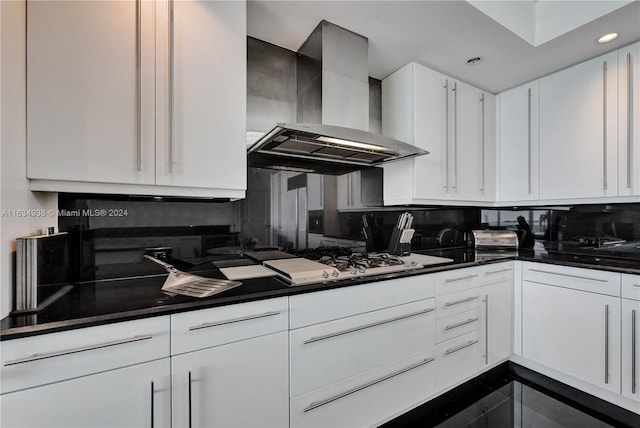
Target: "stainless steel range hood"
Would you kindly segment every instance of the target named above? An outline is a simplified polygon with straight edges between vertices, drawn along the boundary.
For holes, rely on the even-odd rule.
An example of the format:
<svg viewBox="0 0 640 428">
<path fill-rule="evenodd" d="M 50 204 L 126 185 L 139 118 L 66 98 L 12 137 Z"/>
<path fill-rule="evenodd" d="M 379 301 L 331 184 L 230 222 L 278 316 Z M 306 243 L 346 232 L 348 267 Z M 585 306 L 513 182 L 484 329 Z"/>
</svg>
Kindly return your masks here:
<svg viewBox="0 0 640 428">
<path fill-rule="evenodd" d="M 248 166 L 333 175 L 339 175 L 381 165 L 394 160 L 427 154 L 427 152 L 411 145 L 370 132 L 371 121 L 370 110 L 371 96 L 370 79 L 368 75 L 368 39 L 364 37 L 326 21 L 321 21 L 297 52 L 295 71 L 296 76 L 295 123 L 279 123 L 248 148 Z M 256 80 L 256 85 L 265 80 Z"/>
<path fill-rule="evenodd" d="M 279 124 L 248 148 L 248 166 L 264 168 L 279 169 L 335 175 L 340 175 L 365 168 L 378 166 L 384 163 L 409 157 L 429 154 L 424 150 L 391 138 L 361 130 L 330 125 L 295 123 L 297 124 Z"/>
</svg>

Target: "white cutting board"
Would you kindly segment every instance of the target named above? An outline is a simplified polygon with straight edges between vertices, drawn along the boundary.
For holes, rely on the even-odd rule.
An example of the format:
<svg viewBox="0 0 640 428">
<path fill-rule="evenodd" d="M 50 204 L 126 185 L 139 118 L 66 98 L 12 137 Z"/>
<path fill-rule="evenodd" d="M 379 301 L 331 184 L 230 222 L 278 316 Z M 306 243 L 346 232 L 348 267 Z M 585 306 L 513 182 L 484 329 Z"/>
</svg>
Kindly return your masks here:
<svg viewBox="0 0 640 428">
<path fill-rule="evenodd" d="M 432 256 L 419 254 L 410 254 L 412 255 L 400 257 L 403 261 L 408 262 L 414 261 L 419 264 L 425 266 L 444 263 L 449 263 L 454 261 L 453 259 L 441 257 Z"/>
<path fill-rule="evenodd" d="M 238 280 L 256 278 L 266 277 L 278 275 L 274 271 L 268 268 L 261 265 L 249 265 L 247 266 L 240 266 L 234 267 L 220 268 L 220 270 L 227 279 L 232 280 Z"/>
</svg>

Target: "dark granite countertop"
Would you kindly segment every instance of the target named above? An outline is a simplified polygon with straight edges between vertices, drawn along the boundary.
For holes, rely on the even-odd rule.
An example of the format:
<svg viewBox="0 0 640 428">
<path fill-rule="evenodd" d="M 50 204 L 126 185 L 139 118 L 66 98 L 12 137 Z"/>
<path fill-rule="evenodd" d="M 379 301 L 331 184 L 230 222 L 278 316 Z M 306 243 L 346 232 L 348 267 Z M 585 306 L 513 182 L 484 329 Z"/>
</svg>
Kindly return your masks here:
<svg viewBox="0 0 640 428">
<path fill-rule="evenodd" d="M 41 312 L 35 315 L 12 315 L 0 320 L 0 340 L 5 340 L 79 328 L 213 307 L 342 287 L 389 279 L 419 275 L 512 259 L 541 262 L 635 274 L 640 274 L 640 260 L 615 259 L 552 251 L 534 251 L 477 253 L 466 248 L 423 250 L 416 253 L 452 258 L 454 263 L 430 266 L 420 270 L 365 277 L 292 287 L 276 277 L 245 279 L 242 285 L 209 298 L 200 299 L 183 296 L 169 296 L 160 291 L 167 274 L 150 275 L 143 277 L 75 284 L 69 292 Z M 215 266 L 205 269 L 201 265 L 195 273 L 206 277 L 225 278 Z"/>
</svg>

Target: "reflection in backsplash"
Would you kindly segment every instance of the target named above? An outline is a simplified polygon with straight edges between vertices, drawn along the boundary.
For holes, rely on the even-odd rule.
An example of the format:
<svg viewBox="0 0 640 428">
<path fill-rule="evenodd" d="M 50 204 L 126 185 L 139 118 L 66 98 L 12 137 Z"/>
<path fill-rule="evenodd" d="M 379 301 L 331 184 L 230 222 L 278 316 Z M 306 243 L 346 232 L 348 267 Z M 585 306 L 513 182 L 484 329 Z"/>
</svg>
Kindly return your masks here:
<svg viewBox="0 0 640 428">
<path fill-rule="evenodd" d="M 207 260 L 234 257 L 249 249 L 278 248 L 289 250 L 333 246 L 364 247 L 363 216 L 367 215 L 375 251 L 386 251 L 394 225 L 404 211 L 412 214 L 415 233 L 410 245 L 413 251 L 466 245 L 466 234 L 473 229 L 518 229 L 525 223 L 534 233 L 537 250 L 590 253 L 595 255 L 640 259 L 640 204 L 624 204 L 590 205 L 511 210 L 507 209 L 483 209 L 475 207 L 417 207 L 340 209 L 326 197 L 323 209 L 313 209 L 313 194 L 295 189 L 297 200 L 308 198 L 310 203 L 304 213 L 306 217 L 294 226 L 286 217 L 287 206 L 292 202 L 284 196 L 277 200 L 273 191 L 273 174 L 262 171 L 250 171 L 248 197 L 241 201 L 221 203 L 190 201 L 123 200 L 60 194 L 59 210 L 70 214 L 59 216 L 59 231 L 70 231 L 70 260 L 77 262 L 73 276 L 77 280 L 90 280 L 160 272 L 157 267 L 143 258 L 144 253 L 164 254 L 182 268 L 188 268 Z M 287 237 L 285 224 L 300 238 L 295 246 Z M 337 190 L 324 189 L 324 196 L 335 194 Z M 304 182 L 293 176 L 300 186 Z"/>
</svg>

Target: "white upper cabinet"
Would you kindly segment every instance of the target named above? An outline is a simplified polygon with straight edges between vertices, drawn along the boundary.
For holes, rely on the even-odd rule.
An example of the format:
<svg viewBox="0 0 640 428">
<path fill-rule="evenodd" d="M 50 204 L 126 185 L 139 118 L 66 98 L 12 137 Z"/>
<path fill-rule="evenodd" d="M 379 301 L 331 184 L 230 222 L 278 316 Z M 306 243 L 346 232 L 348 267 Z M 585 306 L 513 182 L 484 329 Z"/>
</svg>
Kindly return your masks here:
<svg viewBox="0 0 640 428">
<path fill-rule="evenodd" d="M 618 191 L 620 196 L 640 195 L 640 82 L 640 43 L 636 43 L 618 51 L 618 118 L 619 122 L 618 133 L 618 179 Z"/>
<path fill-rule="evenodd" d="M 618 126 L 617 122 L 618 74 L 618 60 L 616 51 L 540 79 L 540 114 L 539 118 L 540 158 L 540 199 L 547 200 L 618 196 Z"/>
<path fill-rule="evenodd" d="M 409 63 L 382 81 L 382 120 L 383 134 L 427 150 L 430 154 L 412 159 L 394 162 L 384 166 L 384 204 L 389 205 L 413 203 L 456 202 L 492 200 L 495 194 L 494 153 L 495 108 L 493 96 L 415 63 Z"/>
<path fill-rule="evenodd" d="M 498 108 L 499 134 L 499 161 L 498 165 L 499 201 L 518 201 L 535 200 L 539 199 L 538 181 L 538 80 L 498 94 L 497 104 Z"/>
<path fill-rule="evenodd" d="M 32 179 L 150 184 L 154 184 L 153 77 L 153 35 L 152 6 L 147 2 L 28 1 L 27 5 L 27 133 L 28 177 Z"/>
<path fill-rule="evenodd" d="M 128 0 L 116 2 L 56 1 L 29 1 L 27 17 L 27 128 L 28 175 L 32 190 L 244 198 L 246 186 L 246 6 L 245 2 L 173 1 L 157 0 L 153 2 Z"/>
<path fill-rule="evenodd" d="M 168 20 L 158 12 L 159 31 L 157 37 L 157 69 L 162 76 L 169 75 L 157 85 L 158 101 L 156 109 L 167 120 L 158 122 L 156 130 L 159 142 L 156 155 L 157 184 L 165 185 L 224 189 L 232 194 L 246 190 L 246 6 L 244 2 L 206 1 L 169 1 Z"/>
</svg>

